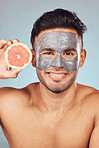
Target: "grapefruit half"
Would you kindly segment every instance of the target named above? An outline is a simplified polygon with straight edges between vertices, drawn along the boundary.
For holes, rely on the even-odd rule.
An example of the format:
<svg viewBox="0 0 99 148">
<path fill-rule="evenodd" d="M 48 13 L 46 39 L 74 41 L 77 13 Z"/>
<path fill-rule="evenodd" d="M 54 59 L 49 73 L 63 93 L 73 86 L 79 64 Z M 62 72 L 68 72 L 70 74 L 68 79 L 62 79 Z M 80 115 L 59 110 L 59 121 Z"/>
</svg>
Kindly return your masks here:
<svg viewBox="0 0 99 148">
<path fill-rule="evenodd" d="M 25 68 L 31 63 L 32 57 L 32 53 L 30 49 L 25 44 L 21 43 L 15 43 L 11 45 L 10 45 L 7 49 L 5 53 L 5 59 L 7 63 L 8 66 L 15 69 L 21 69 Z"/>
</svg>

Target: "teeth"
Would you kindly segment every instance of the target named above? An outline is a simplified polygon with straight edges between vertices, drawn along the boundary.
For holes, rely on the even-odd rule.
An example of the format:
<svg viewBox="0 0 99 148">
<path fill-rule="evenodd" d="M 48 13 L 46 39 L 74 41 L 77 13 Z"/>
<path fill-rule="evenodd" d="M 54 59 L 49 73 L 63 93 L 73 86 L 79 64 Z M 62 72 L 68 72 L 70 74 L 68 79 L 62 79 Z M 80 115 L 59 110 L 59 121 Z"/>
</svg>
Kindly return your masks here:
<svg viewBox="0 0 99 148">
<path fill-rule="evenodd" d="M 51 73 L 51 75 L 56 76 L 61 76 L 65 74 L 57 74 Z"/>
</svg>

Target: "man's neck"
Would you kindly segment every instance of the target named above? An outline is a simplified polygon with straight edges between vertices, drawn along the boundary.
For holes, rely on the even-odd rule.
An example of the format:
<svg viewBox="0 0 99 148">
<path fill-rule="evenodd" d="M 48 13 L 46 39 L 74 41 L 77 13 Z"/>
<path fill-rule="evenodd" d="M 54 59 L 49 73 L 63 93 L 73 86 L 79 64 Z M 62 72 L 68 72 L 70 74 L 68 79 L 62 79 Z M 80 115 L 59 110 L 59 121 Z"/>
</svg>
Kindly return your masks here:
<svg viewBox="0 0 99 148">
<path fill-rule="evenodd" d="M 70 108 L 74 103 L 76 98 L 77 88 L 77 84 L 75 83 L 73 83 L 71 87 L 70 87 L 66 90 L 58 94 L 56 94 L 47 89 L 42 83 L 39 83 L 38 89 L 38 93 L 39 97 L 36 97 L 39 99 L 37 99 L 38 101 L 37 102 L 39 106 L 39 107 L 42 111 L 49 112 L 63 112 L 64 110 L 68 110 L 68 108 Z"/>
</svg>

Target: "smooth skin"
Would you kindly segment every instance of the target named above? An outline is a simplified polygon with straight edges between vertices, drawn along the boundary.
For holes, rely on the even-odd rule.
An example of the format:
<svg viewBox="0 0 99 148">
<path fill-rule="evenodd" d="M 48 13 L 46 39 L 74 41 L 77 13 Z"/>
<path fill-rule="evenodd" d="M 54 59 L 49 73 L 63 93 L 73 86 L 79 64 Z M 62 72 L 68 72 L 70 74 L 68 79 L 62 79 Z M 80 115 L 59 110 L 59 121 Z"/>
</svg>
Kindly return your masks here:
<svg viewBox="0 0 99 148">
<path fill-rule="evenodd" d="M 99 146 L 99 91 L 94 88 L 78 84 L 75 79 L 73 84 L 69 88 L 58 94 L 52 92 L 40 82 L 31 84 L 26 87 L 21 89 L 10 88 L 4 87 L 6 88 L 0 88 L 0 116 L 1 126 L 4 133 L 8 141 L 10 148 L 98 148 Z M 16 40 L 12 41 L 10 40 L 6 41 L 4 39 L 0 41 L 0 78 L 3 79 L 12 78 L 16 78 L 21 70 L 15 70 L 11 71 L 11 69 L 7 66 L 4 58 L 4 54 L 8 46 L 11 44 L 20 41 Z M 49 69 L 46 71 L 42 71 L 37 68 L 37 73 L 40 79 L 44 78 L 44 81 L 47 81 L 47 84 L 56 84 L 52 76 L 52 73 L 57 74 L 62 74 L 62 71 L 53 71 Z M 79 66 L 79 68 L 83 66 L 86 56 L 86 51 L 85 49 L 81 51 Z M 63 77 L 59 79 L 58 86 L 63 81 L 68 82 L 70 78 L 73 74 L 73 71 Z M 47 30 L 42 32 L 36 37 L 35 41 L 36 43 L 42 33 L 51 31 L 52 30 Z M 32 66 L 36 67 L 35 59 L 36 59 L 34 51 L 33 56 Z M 75 30 L 68 29 L 61 29 L 63 30 L 72 32 L 77 34 Z M 57 30 L 60 30 L 58 27 Z"/>
</svg>

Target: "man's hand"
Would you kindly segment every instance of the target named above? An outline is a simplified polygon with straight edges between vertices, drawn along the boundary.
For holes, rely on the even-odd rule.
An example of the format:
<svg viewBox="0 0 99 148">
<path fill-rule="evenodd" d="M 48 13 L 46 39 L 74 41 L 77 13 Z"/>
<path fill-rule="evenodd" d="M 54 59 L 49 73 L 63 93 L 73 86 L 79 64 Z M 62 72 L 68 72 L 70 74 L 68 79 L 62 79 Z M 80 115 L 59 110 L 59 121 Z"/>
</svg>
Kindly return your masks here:
<svg viewBox="0 0 99 148">
<path fill-rule="evenodd" d="M 5 41 L 7 40 L 4 39 L 0 40 L 0 79 L 15 78 L 19 75 L 17 74 L 22 70 L 20 69 L 15 69 L 11 71 L 11 70 L 10 66 L 9 68 L 5 60 L 5 52 L 6 50 L 11 44 L 19 42 L 20 41 L 16 39 L 12 41 L 11 40 Z"/>
</svg>

